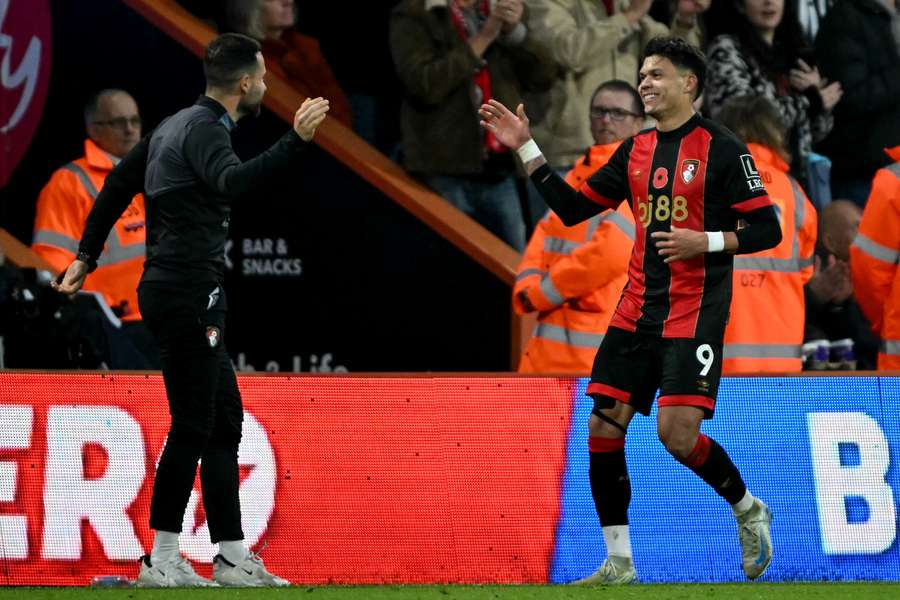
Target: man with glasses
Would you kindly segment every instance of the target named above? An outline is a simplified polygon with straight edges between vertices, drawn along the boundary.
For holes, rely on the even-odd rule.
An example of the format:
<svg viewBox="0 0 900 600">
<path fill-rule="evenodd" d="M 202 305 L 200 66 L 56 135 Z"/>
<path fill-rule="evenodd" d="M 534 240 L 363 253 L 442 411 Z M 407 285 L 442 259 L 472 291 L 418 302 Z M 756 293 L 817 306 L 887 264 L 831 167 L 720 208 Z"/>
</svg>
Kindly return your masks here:
<svg viewBox="0 0 900 600">
<path fill-rule="evenodd" d="M 111 169 L 140 141 L 142 129 L 138 107 L 131 95 L 120 89 L 104 89 L 93 96 L 86 105 L 84 112 L 87 135 L 84 156 L 63 166 L 53 174 L 38 198 L 32 248 L 58 272 L 62 272 L 75 259 L 87 216 Z M 97 269 L 87 277 L 83 290 L 98 293 L 124 326 L 120 330 L 135 351 L 110 352 L 109 366 L 116 368 L 143 369 L 159 368 L 158 349 L 144 326 L 138 306 L 137 289 L 145 255 L 146 214 L 143 195 L 137 194 L 115 225 L 107 239 Z"/>
<path fill-rule="evenodd" d="M 513 293 L 513 307 L 520 314 L 539 312 L 538 323 L 520 361 L 519 371 L 525 373 L 562 373 L 586 375 L 591 372 L 596 350 L 603 338 L 627 278 L 627 268 L 635 233 L 633 216 L 627 203 L 622 203 L 617 211 L 609 211 L 568 228 L 552 210 L 539 222 L 523 256 Z M 637 134 L 644 123 L 643 103 L 636 90 L 628 82 L 613 80 L 600 84 L 590 99 L 589 124 L 595 144 L 586 150 L 566 176 L 566 182 L 577 190 L 589 176 L 608 162 L 622 141 Z"/>
</svg>

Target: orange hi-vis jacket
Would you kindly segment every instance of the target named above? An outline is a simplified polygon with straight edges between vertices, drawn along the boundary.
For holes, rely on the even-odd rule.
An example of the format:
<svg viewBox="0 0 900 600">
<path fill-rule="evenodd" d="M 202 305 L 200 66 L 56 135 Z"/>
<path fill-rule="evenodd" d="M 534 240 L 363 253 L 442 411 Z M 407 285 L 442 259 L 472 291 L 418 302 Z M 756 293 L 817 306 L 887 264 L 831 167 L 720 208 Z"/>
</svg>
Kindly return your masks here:
<svg viewBox="0 0 900 600">
<path fill-rule="evenodd" d="M 55 172 L 41 192 L 37 204 L 32 249 L 60 273 L 75 259 L 87 218 L 96 197 L 113 165 L 109 156 L 88 138 L 85 142 L 85 156 L 62 167 Z M 137 287 L 141 276 L 145 254 L 146 215 L 143 195 L 138 194 L 115 224 L 107 239 L 96 270 L 88 276 L 82 289 L 101 293 L 109 307 L 115 309 L 124 321 L 141 320 L 137 297 Z"/>
<path fill-rule="evenodd" d="M 798 183 L 788 173 L 789 167 L 774 151 L 750 142 L 748 146 L 769 195 L 776 207 L 782 230 L 782 240 L 776 247 L 757 253 L 736 256 L 734 260 L 733 293 L 729 321 L 725 329 L 723 372 L 727 374 L 755 372 L 789 372 L 802 370 L 802 348 L 805 319 L 804 285 L 813 274 L 814 252 L 817 234 L 817 215 L 815 209 Z"/>
<path fill-rule="evenodd" d="M 850 250 L 851 262 L 851 273 L 856 301 L 871 324 L 873 331 L 881 337 L 881 344 L 877 366 L 879 370 L 900 370 L 900 269 L 898 265 L 900 261 L 900 145 L 887 151 L 896 162 L 877 171 L 861 220 L 858 233 Z"/>
<path fill-rule="evenodd" d="M 513 291 L 513 306 L 518 314 L 526 313 L 518 294 L 524 290 L 533 306 L 539 311 L 538 323 L 520 361 L 519 371 L 527 373 L 559 373 L 586 374 L 591 372 L 595 354 L 605 334 L 627 279 L 627 268 L 635 236 L 635 226 L 633 216 L 627 203 L 622 203 L 617 211 L 606 211 L 572 227 L 568 227 L 550 210 L 538 225 L 524 253 Z M 568 174 L 565 181 L 576 188 L 594 172 L 605 164 L 619 146 L 618 142 L 613 144 L 593 146 Z"/>
</svg>

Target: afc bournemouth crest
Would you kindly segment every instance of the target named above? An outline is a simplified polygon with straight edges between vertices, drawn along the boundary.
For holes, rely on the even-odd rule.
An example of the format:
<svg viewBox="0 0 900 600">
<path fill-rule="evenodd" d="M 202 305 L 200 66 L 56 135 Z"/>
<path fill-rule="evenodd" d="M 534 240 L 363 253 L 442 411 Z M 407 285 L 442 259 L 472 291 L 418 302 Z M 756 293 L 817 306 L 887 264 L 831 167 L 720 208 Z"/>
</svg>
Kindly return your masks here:
<svg viewBox="0 0 900 600">
<path fill-rule="evenodd" d="M 211 348 L 215 348 L 218 344 L 220 340 L 220 332 L 219 328 L 212 326 L 208 326 L 206 330 L 206 335 L 208 343 Z"/>
<path fill-rule="evenodd" d="M 682 162 L 681 171 L 681 178 L 685 184 L 689 184 L 697 175 L 699 167 L 699 160 L 693 159 L 687 159 Z"/>
</svg>

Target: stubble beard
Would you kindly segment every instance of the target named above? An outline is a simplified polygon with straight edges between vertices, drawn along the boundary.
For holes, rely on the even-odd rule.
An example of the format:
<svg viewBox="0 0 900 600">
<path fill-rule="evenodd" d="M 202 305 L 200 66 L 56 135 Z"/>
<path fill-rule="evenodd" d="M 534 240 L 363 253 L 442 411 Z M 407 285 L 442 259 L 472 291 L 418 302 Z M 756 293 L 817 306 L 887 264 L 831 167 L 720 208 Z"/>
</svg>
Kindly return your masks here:
<svg viewBox="0 0 900 600">
<path fill-rule="evenodd" d="M 260 97 L 253 102 L 249 102 L 241 101 L 238 106 L 238 111 L 241 117 L 249 116 L 254 117 L 258 117 L 261 111 L 263 97 L 261 94 Z"/>
</svg>

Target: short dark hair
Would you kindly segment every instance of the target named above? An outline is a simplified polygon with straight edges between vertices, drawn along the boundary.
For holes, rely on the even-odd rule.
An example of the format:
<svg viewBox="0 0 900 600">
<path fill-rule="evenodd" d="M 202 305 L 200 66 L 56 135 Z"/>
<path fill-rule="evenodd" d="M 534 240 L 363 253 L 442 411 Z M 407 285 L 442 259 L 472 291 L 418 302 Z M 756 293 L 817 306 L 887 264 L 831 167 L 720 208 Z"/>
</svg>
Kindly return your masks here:
<svg viewBox="0 0 900 600">
<path fill-rule="evenodd" d="M 622 80 L 613 79 L 600 84 L 593 93 L 590 99 L 590 106 L 593 106 L 594 100 L 598 94 L 604 91 L 621 92 L 631 95 L 633 107 L 633 112 L 643 118 L 645 116 L 643 103 L 641 98 L 634 86 Z"/>
<path fill-rule="evenodd" d="M 245 35 L 233 33 L 226 33 L 216 37 L 205 49 L 203 65 L 206 78 L 207 87 L 222 89 L 228 87 L 238 81 L 243 74 L 254 72 L 257 65 L 256 55 L 261 51 L 261 46 L 257 41 Z"/>
<path fill-rule="evenodd" d="M 99 107 L 101 101 L 105 98 L 121 94 L 131 97 L 126 90 L 115 88 L 106 88 L 95 93 L 89 98 L 84 108 L 85 127 L 89 126 L 94 123 Z"/>
<path fill-rule="evenodd" d="M 735 96 L 730 98 L 725 102 L 716 115 L 715 119 L 731 131 L 745 143 L 755 143 L 766 147 L 774 151 L 789 162 L 789 157 L 785 147 L 786 135 L 784 123 L 775 105 L 766 96 Z"/>
<path fill-rule="evenodd" d="M 643 59 L 654 55 L 666 58 L 677 67 L 690 70 L 697 78 L 696 98 L 702 94 L 705 86 L 706 72 L 706 59 L 704 55 L 698 48 L 679 38 L 660 36 L 650 40 L 645 49 Z"/>
</svg>

